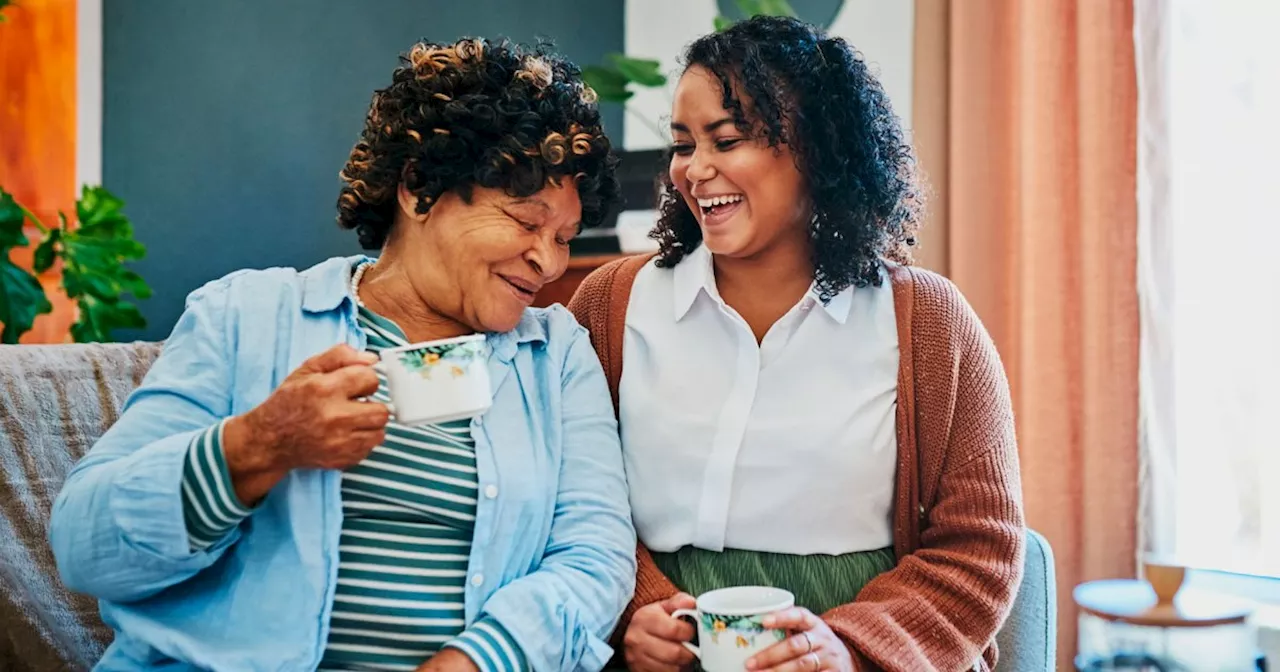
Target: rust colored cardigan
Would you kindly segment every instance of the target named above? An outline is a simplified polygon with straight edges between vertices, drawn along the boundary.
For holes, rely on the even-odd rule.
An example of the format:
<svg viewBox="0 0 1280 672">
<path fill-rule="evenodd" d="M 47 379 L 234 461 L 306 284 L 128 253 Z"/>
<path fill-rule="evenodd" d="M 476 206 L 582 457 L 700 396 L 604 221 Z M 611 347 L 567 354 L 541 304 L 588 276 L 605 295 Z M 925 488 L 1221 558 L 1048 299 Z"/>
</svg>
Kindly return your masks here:
<svg viewBox="0 0 1280 672">
<path fill-rule="evenodd" d="M 898 560 L 896 568 L 870 581 L 854 601 L 821 615 L 850 648 L 858 669 L 902 671 L 991 669 L 996 659 L 994 636 L 1010 609 L 1021 579 L 1024 548 L 1024 523 L 1012 409 L 1006 377 L 993 344 L 975 313 L 950 282 L 935 274 L 910 267 L 890 265 L 900 353 L 896 426 L 898 441 L 893 543 Z M 616 410 L 621 373 L 624 323 L 633 281 L 649 255 L 612 261 L 586 277 L 568 306 L 588 331 L 606 373 Z M 620 633 L 638 608 L 679 592 L 642 545 L 637 549 L 638 569 L 636 593 L 619 626 Z"/>
</svg>

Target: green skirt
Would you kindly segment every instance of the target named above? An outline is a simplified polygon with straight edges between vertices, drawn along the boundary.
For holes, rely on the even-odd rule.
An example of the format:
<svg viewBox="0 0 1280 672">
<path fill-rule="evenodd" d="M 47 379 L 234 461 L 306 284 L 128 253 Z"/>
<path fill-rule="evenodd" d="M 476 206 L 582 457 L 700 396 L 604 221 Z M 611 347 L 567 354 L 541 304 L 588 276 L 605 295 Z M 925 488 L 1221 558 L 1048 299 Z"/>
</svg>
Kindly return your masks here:
<svg viewBox="0 0 1280 672">
<path fill-rule="evenodd" d="M 864 586 L 874 578 L 895 566 L 896 558 L 892 547 L 840 555 L 798 555 L 728 549 L 718 552 L 687 546 L 672 553 L 651 553 L 657 566 L 680 590 L 695 596 L 714 589 L 743 585 L 762 585 L 782 588 L 794 594 L 798 605 L 818 614 L 853 601 Z"/>
</svg>

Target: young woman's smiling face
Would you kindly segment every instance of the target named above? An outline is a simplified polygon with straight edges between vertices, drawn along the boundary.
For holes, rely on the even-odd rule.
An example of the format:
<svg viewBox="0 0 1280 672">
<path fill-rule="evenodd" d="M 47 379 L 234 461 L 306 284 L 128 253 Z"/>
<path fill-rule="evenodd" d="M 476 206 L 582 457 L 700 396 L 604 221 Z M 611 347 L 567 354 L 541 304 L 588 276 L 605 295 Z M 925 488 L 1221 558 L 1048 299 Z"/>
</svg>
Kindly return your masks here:
<svg viewBox="0 0 1280 672">
<path fill-rule="evenodd" d="M 807 236 L 808 200 L 804 180 L 786 143 L 770 148 L 763 133 L 745 133 L 734 125 L 732 113 L 723 107 L 723 90 L 718 78 L 703 66 L 692 66 L 683 74 L 677 86 L 672 113 L 672 157 L 669 169 L 672 182 L 699 223 L 704 244 L 714 254 L 738 258 L 754 257 L 780 243 L 805 243 Z M 734 92 L 745 110 L 751 110 L 751 102 L 740 92 Z"/>
</svg>

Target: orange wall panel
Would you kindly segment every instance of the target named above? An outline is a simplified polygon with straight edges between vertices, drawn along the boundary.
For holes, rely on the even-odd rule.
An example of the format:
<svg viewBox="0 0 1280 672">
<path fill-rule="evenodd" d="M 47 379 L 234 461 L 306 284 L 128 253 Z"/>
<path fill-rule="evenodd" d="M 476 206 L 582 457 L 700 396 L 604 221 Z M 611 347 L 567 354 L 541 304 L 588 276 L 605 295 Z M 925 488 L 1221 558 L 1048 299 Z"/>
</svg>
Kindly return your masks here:
<svg viewBox="0 0 1280 672">
<path fill-rule="evenodd" d="M 47 225 L 56 224 L 59 209 L 73 217 L 76 189 L 76 0 L 21 0 L 21 4 L 6 7 L 0 29 L 0 142 L 0 184 Z M 38 317 L 34 328 L 21 339 L 25 343 L 65 342 L 75 316 L 74 306 L 59 290 L 58 272 L 56 268 L 39 278 L 54 306 L 54 314 Z M 30 269 L 30 250 L 16 250 L 11 256 L 14 262 Z M 28 235 L 35 243 L 39 232 L 29 226 Z"/>
</svg>

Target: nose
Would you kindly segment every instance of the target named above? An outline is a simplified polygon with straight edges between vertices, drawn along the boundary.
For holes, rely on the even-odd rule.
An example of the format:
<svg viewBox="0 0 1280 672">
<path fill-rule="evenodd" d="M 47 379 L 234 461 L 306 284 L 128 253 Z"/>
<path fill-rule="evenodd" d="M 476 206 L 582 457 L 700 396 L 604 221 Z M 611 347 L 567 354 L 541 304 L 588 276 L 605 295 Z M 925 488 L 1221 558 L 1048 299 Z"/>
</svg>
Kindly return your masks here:
<svg viewBox="0 0 1280 672">
<path fill-rule="evenodd" d="M 716 176 L 717 172 L 712 159 L 711 152 L 698 150 L 696 148 L 690 158 L 686 174 L 686 179 L 690 182 L 694 184 L 711 180 Z"/>
<path fill-rule="evenodd" d="M 526 261 L 543 282 L 550 282 L 558 278 L 563 272 L 567 263 L 567 251 L 554 241 L 554 232 L 549 235 L 539 235 L 534 237 L 534 241 L 526 251 L 524 257 Z"/>
</svg>

